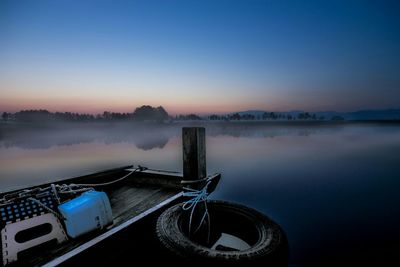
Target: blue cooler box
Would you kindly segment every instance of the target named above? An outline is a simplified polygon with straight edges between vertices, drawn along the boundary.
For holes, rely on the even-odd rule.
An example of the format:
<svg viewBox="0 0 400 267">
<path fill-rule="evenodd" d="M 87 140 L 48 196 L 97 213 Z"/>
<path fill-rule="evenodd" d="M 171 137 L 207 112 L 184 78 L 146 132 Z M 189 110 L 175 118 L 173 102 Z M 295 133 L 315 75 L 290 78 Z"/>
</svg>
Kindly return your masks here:
<svg viewBox="0 0 400 267">
<path fill-rule="evenodd" d="M 91 231 L 102 228 L 112 223 L 113 219 L 111 207 L 108 197 L 104 192 L 93 191 L 89 191 L 76 198 L 62 204 L 58 208 L 63 217 L 64 215 L 67 234 L 71 237 L 74 238 Z"/>
</svg>

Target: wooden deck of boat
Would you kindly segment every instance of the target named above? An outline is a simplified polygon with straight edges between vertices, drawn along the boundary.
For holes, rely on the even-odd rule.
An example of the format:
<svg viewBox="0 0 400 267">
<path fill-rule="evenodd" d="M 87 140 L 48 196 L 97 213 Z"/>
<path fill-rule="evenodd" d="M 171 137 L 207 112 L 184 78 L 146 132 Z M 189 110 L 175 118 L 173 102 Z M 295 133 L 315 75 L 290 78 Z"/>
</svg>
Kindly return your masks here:
<svg viewBox="0 0 400 267">
<path fill-rule="evenodd" d="M 114 220 L 114 227 L 148 210 L 149 208 L 154 207 L 177 194 L 176 190 L 172 190 L 158 187 L 146 186 L 140 186 L 124 186 L 110 193 L 110 200 L 113 212 Z"/>
<path fill-rule="evenodd" d="M 74 239 L 69 239 L 66 243 L 56 246 L 49 244 L 38 251 L 33 251 L 29 253 L 20 261 L 18 265 L 29 266 L 54 266 L 68 262 L 74 257 L 91 247 L 99 244 L 113 235 L 126 228 L 156 211 L 172 203 L 182 196 L 180 188 L 174 185 L 179 185 L 181 175 L 176 173 L 168 173 L 149 171 L 134 173 L 124 181 L 101 189 L 106 192 L 110 200 L 113 213 L 113 224 L 106 229 L 88 234 Z M 129 172 L 129 169 L 119 169 L 111 172 L 103 172 L 93 175 L 70 179 L 66 182 L 101 182 L 114 180 Z M 35 257 L 31 256 L 35 253 Z"/>
</svg>

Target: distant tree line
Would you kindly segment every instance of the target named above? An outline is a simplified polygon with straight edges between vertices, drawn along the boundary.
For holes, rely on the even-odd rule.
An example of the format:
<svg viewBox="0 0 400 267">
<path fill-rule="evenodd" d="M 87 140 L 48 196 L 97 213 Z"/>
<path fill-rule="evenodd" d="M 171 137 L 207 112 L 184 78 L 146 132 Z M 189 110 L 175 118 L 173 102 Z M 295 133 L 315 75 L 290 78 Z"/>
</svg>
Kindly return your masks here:
<svg viewBox="0 0 400 267">
<path fill-rule="evenodd" d="M 40 121 L 46 122 L 51 121 L 74 121 L 79 122 L 102 121 L 153 121 L 157 122 L 172 121 L 198 121 L 202 120 L 219 121 L 265 121 L 286 120 L 291 121 L 295 120 L 304 121 L 328 120 L 323 116 L 318 116 L 315 114 L 307 112 L 302 112 L 295 115 L 293 114 L 286 114 L 275 112 L 266 112 L 255 115 L 247 113 L 244 114 L 236 113 L 225 115 L 220 115 L 214 114 L 202 117 L 196 114 L 178 115 L 171 117 L 162 106 L 154 107 L 148 105 L 144 105 L 135 109 L 132 113 L 122 113 L 105 111 L 101 114 L 94 115 L 90 114 L 84 114 L 68 112 L 50 112 L 46 110 L 25 110 L 14 113 L 3 112 L 2 117 L 3 121 L 39 122 Z M 329 120 L 339 121 L 344 119 L 342 116 L 334 116 Z"/>
<path fill-rule="evenodd" d="M 215 114 L 208 116 L 208 119 L 214 121 L 223 121 L 223 120 L 227 121 L 250 120 L 264 120 L 262 121 L 271 120 L 325 120 L 325 116 L 319 116 L 319 117 L 315 114 L 307 113 L 309 112 L 298 113 L 297 116 L 289 114 L 285 114 L 273 112 L 264 112 L 264 113 L 256 115 L 250 114 L 243 114 L 235 113 L 227 115 L 219 115 Z"/>
<path fill-rule="evenodd" d="M 133 113 L 122 113 L 105 111 L 101 114 L 94 115 L 90 114 L 84 114 L 68 112 L 50 112 L 47 110 L 25 110 L 14 113 L 3 112 L 2 117 L 4 121 L 36 122 L 66 121 L 75 122 L 105 121 L 152 121 L 161 122 L 169 120 L 171 118 L 162 106 L 156 107 L 145 105 L 135 109 Z"/>
<path fill-rule="evenodd" d="M 174 119 L 177 121 L 191 121 L 202 120 L 204 119 L 199 116 L 195 114 L 182 115 L 182 114 L 180 115 L 176 115 Z"/>
</svg>

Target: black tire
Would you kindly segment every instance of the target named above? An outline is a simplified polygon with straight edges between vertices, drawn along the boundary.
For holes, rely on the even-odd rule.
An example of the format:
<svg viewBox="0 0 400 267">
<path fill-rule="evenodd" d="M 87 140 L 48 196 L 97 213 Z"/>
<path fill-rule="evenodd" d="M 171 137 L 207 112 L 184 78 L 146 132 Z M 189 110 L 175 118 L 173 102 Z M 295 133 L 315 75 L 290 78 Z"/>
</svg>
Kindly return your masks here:
<svg viewBox="0 0 400 267">
<path fill-rule="evenodd" d="M 194 241 L 188 238 L 184 230 L 188 222 L 188 212 L 182 209 L 182 204 L 176 205 L 168 209 L 161 214 L 157 221 L 157 236 L 160 243 L 167 255 L 166 259 L 168 263 L 193 266 L 194 265 L 215 266 L 213 265 L 224 266 L 287 266 L 288 252 L 287 239 L 281 227 L 266 216 L 255 210 L 241 205 L 223 201 L 208 201 L 207 204 L 210 215 L 211 225 L 211 233 L 218 232 L 213 230 L 223 228 L 225 233 L 241 233 L 240 237 L 244 240 L 250 240 L 250 249 L 239 251 L 231 251 L 213 250 L 208 247 L 198 240 Z"/>
</svg>

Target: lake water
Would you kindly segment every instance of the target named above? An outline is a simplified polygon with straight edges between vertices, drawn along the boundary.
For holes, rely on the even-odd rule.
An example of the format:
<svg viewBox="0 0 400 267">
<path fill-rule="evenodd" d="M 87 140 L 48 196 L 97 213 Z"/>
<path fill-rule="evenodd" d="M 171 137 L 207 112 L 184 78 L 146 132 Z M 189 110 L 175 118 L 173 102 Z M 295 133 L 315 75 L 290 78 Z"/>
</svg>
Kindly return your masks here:
<svg viewBox="0 0 400 267">
<path fill-rule="evenodd" d="M 290 245 L 290 261 L 293 266 L 359 266 L 377 262 L 377 266 L 384 266 L 387 261 L 396 259 L 400 248 L 400 124 L 321 124 L 216 123 L 205 125 L 207 132 L 207 165 L 209 173 L 222 172 L 223 178 L 219 187 L 211 198 L 236 201 L 259 209 L 280 224 L 286 232 Z M 182 170 L 181 123 L 158 127 L 151 125 L 130 126 L 126 124 L 104 125 L 87 125 L 72 125 L 37 127 L 26 129 L 7 125 L 0 128 L 0 189 L 81 175 L 103 169 L 117 167 L 129 164 L 136 164 L 159 169 Z"/>
</svg>

